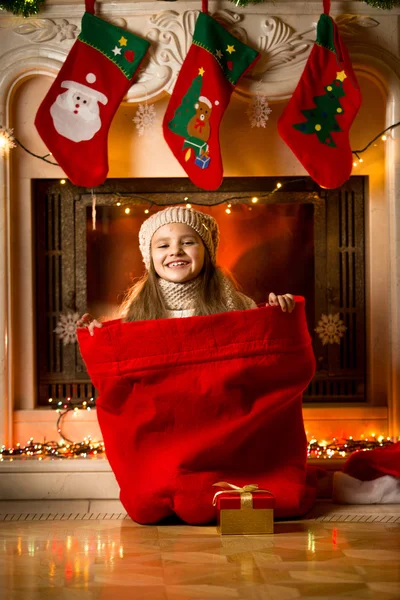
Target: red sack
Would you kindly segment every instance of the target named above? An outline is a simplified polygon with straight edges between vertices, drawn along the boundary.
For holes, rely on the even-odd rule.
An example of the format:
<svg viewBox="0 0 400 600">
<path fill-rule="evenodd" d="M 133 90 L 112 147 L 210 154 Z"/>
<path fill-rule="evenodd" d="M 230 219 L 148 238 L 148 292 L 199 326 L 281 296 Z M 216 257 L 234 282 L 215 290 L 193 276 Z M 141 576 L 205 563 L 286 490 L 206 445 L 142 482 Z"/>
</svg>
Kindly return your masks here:
<svg viewBox="0 0 400 600">
<path fill-rule="evenodd" d="M 121 502 L 133 520 L 145 524 L 155 523 L 174 513 L 188 524 L 202 524 L 215 520 L 216 514 L 212 502 L 215 491 L 211 484 L 223 480 L 242 486 L 251 482 L 271 491 L 276 498 L 275 516 L 280 517 L 298 516 L 308 511 L 315 500 L 315 478 L 306 469 L 306 440 L 302 415 L 302 393 L 314 375 L 315 363 L 304 311 L 304 299 L 297 297 L 297 306 L 290 315 L 275 307 L 224 313 L 210 316 L 125 323 L 118 321 L 107 322 L 91 337 L 86 329 L 77 331 L 81 352 L 92 380 L 101 395 L 97 401 L 97 413 L 104 440 L 107 455 L 120 487 Z"/>
<path fill-rule="evenodd" d="M 343 471 L 349 475 L 362 481 L 368 481 L 376 479 L 385 475 L 389 475 L 400 478 L 400 441 L 394 444 L 381 447 L 368 451 L 357 451 L 350 455 L 344 466 Z"/>
</svg>

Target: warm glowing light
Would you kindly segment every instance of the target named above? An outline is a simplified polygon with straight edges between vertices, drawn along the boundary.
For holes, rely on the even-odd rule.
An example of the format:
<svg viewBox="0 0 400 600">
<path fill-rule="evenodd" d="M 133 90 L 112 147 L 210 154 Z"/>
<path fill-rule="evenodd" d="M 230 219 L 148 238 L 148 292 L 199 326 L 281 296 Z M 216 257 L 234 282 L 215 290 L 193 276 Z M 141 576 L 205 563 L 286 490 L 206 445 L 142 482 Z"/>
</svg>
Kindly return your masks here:
<svg viewBox="0 0 400 600">
<path fill-rule="evenodd" d="M 48 401 L 50 403 L 52 403 L 53 399 L 51 398 L 49 398 Z"/>
<path fill-rule="evenodd" d="M 363 161 L 363 159 L 361 158 L 359 158 L 359 163 L 362 163 Z"/>
<path fill-rule="evenodd" d="M 128 214 L 130 213 L 130 208 L 128 207 L 126 208 L 125 209 L 125 213 Z"/>
<path fill-rule="evenodd" d="M 187 203 L 186 206 L 186 208 L 190 209 L 191 207 L 192 209 L 192 205 L 189 203 Z"/>
<path fill-rule="evenodd" d="M 231 211 L 228 207 L 225 212 L 228 214 L 231 214 Z"/>
<path fill-rule="evenodd" d="M 232 204 L 230 203 L 227 205 L 229 209 L 230 207 L 231 209 Z"/>
<path fill-rule="evenodd" d="M 334 528 L 332 531 L 332 544 L 335 550 L 336 548 L 337 550 L 337 528 Z"/>
<path fill-rule="evenodd" d="M 149 214 L 149 209 L 145 209 L 144 212 L 145 214 Z"/>
<path fill-rule="evenodd" d="M 0 156 L 3 156 L 9 152 L 13 148 L 16 146 L 13 136 L 13 130 L 0 127 Z"/>
<path fill-rule="evenodd" d="M 118 206 L 121 206 L 121 202 L 118 202 L 117 201 L 116 206 L 120 207 Z"/>
<path fill-rule="evenodd" d="M 61 179 L 60 182 L 62 185 L 66 184 L 66 180 L 65 179 Z"/>
<path fill-rule="evenodd" d="M 357 167 L 357 162 L 354 161 L 353 164 L 354 167 Z"/>
<path fill-rule="evenodd" d="M 255 203 L 254 204 L 258 202 L 258 198 L 257 197 L 253 197 L 251 201 L 253 202 L 251 203 Z"/>
<path fill-rule="evenodd" d="M 278 189 L 282 187 L 282 185 L 279 181 L 276 186 Z"/>
<path fill-rule="evenodd" d="M 184 200 L 187 201 L 190 199 L 187 197 L 185 197 Z"/>
<path fill-rule="evenodd" d="M 383 140 L 381 141 L 386 141 L 387 140 L 387 136 L 386 135 L 382 135 L 381 139 Z"/>
</svg>

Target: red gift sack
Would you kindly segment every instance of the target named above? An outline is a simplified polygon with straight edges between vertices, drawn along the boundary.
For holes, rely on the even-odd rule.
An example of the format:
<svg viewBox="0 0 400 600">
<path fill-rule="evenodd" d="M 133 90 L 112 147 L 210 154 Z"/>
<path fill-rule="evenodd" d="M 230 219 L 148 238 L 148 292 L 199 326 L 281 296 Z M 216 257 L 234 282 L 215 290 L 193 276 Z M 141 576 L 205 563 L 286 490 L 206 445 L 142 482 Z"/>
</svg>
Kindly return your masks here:
<svg viewBox="0 0 400 600">
<path fill-rule="evenodd" d="M 381 447 L 368 451 L 357 451 L 350 455 L 344 466 L 343 471 L 349 475 L 362 481 L 368 481 L 376 479 L 385 475 L 389 475 L 400 478 L 400 441 L 394 444 Z"/>
<path fill-rule="evenodd" d="M 98 390 L 97 413 L 104 440 L 107 455 L 120 487 L 121 502 L 133 520 L 145 524 L 155 523 L 174 513 L 188 524 L 203 524 L 215 520 L 216 510 L 212 503 L 215 492 L 214 483 L 223 480 L 242 486 L 251 482 L 271 491 L 276 499 L 275 517 L 297 516 L 309 511 L 315 499 L 315 480 L 306 467 L 307 445 L 302 416 L 302 393 L 314 375 L 315 362 L 305 317 L 304 300 L 298 297 L 296 308 L 290 315 L 275 307 L 266 307 L 255 310 L 229 312 L 210 316 L 125 323 L 118 320 L 107 322 L 91 337 L 86 329 L 77 331 L 81 352 L 94 385 Z"/>
</svg>

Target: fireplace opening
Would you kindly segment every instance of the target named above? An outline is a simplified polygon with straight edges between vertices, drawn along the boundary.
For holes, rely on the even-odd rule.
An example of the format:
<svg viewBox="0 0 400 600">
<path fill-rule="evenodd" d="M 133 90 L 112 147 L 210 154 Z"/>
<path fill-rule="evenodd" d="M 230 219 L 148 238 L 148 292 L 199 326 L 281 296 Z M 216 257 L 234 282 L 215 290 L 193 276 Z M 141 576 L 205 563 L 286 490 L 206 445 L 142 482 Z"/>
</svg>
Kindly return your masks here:
<svg viewBox="0 0 400 600">
<path fill-rule="evenodd" d="M 365 292 L 364 269 L 364 177 L 354 177 L 340 190 L 322 190 L 308 178 L 293 180 L 282 178 L 283 188 L 276 192 L 276 178 L 227 178 L 218 192 L 202 192 L 185 179 L 160 179 L 110 180 L 96 190 L 95 230 L 93 226 L 92 197 L 87 190 L 49 180 L 36 180 L 35 185 L 36 219 L 37 373 L 39 405 L 48 405 L 48 397 L 58 401 L 68 397 L 82 399 L 94 396 L 95 392 L 86 372 L 73 333 L 75 315 L 89 312 L 96 316 L 114 317 L 127 288 L 144 272 L 137 241 L 138 231 L 144 218 L 168 205 L 189 203 L 218 219 L 221 235 L 218 259 L 220 266 L 231 273 L 243 291 L 259 304 L 267 300 L 268 292 L 283 293 L 288 292 L 306 297 L 307 319 L 317 361 L 317 374 L 304 395 L 304 402 L 365 402 Z"/>
<path fill-rule="evenodd" d="M 307 297 L 307 313 L 310 328 L 314 321 L 314 265 L 313 204 L 280 203 L 268 204 L 257 198 L 257 204 L 234 204 L 226 214 L 227 203 L 213 207 L 197 207 L 202 211 L 215 217 L 220 227 L 220 243 L 218 253 L 218 264 L 232 275 L 242 291 L 255 300 L 257 304 L 265 303 L 271 291 L 282 294 L 287 292 Z M 128 201 L 116 206 L 99 206 L 96 210 L 96 224 L 93 230 L 92 208 L 86 207 L 87 238 L 87 311 L 94 315 L 107 316 L 115 314 L 127 288 L 143 274 L 144 268 L 137 241 L 140 226 L 148 214 L 144 213 L 148 204 L 133 204 Z M 150 214 L 163 209 L 158 207 L 151 210 Z"/>
</svg>

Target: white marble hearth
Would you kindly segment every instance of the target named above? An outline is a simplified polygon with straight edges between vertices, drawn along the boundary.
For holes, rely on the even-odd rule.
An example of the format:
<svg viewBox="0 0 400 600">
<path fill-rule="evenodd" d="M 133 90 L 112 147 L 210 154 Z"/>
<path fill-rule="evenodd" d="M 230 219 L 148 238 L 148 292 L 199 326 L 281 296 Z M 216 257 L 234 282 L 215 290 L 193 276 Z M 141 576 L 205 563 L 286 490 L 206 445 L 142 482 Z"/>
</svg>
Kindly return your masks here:
<svg viewBox="0 0 400 600">
<path fill-rule="evenodd" d="M 126 513 L 119 501 L 119 488 L 107 458 L 103 457 L 91 458 L 55 459 L 45 458 L 41 460 L 16 458 L 12 460 L 6 459 L 0 462 L 0 513 L 19 514 L 57 514 L 61 515 L 65 513 L 84 514 L 95 512 L 100 513 Z M 332 480 L 333 471 L 341 469 L 344 461 L 340 459 L 319 461 L 312 458 L 308 464 L 317 465 L 326 469 L 326 477 L 319 478 L 317 494 L 318 498 L 325 499 L 331 498 Z"/>
<path fill-rule="evenodd" d="M 78 501 L 98 499 L 117 500 L 119 496 L 119 488 L 107 459 L 103 458 L 85 459 L 75 458 L 77 459 L 55 460 L 48 459 L 40 460 L 5 460 L 0 463 L 0 501 L 33 501 L 41 503 L 42 511 L 47 500 L 74 500 Z"/>
</svg>

